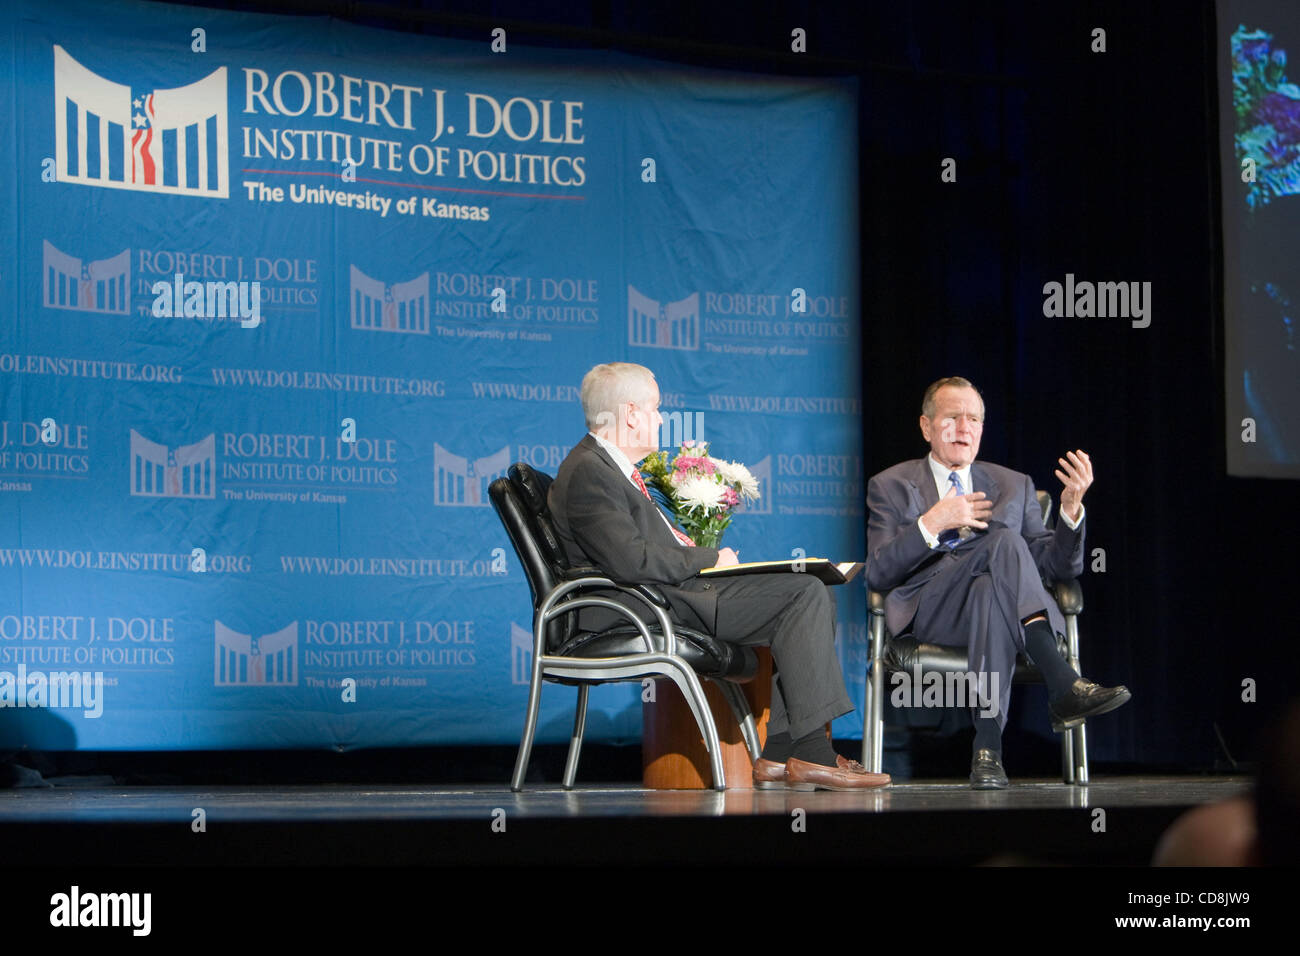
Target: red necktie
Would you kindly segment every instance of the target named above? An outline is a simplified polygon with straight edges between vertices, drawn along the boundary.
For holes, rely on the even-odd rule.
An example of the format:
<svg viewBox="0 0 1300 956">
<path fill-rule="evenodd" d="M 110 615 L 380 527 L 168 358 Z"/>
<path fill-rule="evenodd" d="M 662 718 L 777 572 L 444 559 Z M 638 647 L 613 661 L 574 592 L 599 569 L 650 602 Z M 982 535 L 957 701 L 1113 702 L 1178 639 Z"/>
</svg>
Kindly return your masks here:
<svg viewBox="0 0 1300 956">
<path fill-rule="evenodd" d="M 631 474 L 632 479 L 643 495 L 654 504 L 653 498 L 650 495 L 639 471 L 634 468 Z M 695 547 L 695 543 L 689 536 L 670 524 L 669 527 L 679 542 L 684 546 Z"/>
</svg>

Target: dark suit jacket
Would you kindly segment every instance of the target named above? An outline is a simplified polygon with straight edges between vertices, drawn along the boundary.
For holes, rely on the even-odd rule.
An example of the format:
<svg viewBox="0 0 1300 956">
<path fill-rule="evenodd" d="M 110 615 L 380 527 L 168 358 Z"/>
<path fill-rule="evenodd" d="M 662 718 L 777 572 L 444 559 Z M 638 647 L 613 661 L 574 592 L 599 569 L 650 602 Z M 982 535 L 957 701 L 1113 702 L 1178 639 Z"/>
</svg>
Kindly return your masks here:
<svg viewBox="0 0 1300 956">
<path fill-rule="evenodd" d="M 554 525 L 570 563 L 595 565 L 620 584 L 657 584 L 672 607 L 675 618 L 688 626 L 713 633 L 716 625 L 717 595 L 711 584 L 696 577 L 698 571 L 716 565 L 718 549 L 703 547 L 683 547 L 669 530 L 657 506 L 637 489 L 589 434 L 567 456 L 558 471 L 547 498 Z M 616 622 L 616 616 L 599 608 L 580 611 L 583 628 L 603 628 Z M 644 617 L 648 609 L 629 598 L 623 601 Z"/>
<path fill-rule="evenodd" d="M 890 590 L 886 600 L 886 623 L 893 634 L 903 633 L 915 616 L 924 584 L 942 569 L 939 562 L 947 548 L 929 549 L 917 523 L 920 516 L 938 502 L 939 496 L 927 458 L 900 463 L 874 476 L 869 482 L 867 500 L 869 510 L 867 580 L 872 590 Z M 976 461 L 971 468 L 972 491 L 985 493 L 994 506 L 989 528 L 1001 525 L 1021 533 L 1045 582 L 1075 577 L 1083 572 L 1084 522 L 1074 531 L 1059 519 L 1053 532 L 1045 529 L 1032 480 L 1026 475 L 1004 467 Z M 1048 612 L 1055 629 L 1063 629 L 1064 623 L 1054 602 L 1049 602 Z"/>
</svg>

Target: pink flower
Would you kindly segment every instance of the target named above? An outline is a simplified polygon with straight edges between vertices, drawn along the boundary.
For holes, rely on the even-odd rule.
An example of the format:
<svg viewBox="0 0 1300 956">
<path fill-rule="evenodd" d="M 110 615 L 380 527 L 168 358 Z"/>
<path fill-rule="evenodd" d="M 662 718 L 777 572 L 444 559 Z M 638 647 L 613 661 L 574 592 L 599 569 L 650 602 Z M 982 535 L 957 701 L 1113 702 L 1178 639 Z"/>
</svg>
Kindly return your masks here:
<svg viewBox="0 0 1300 956">
<path fill-rule="evenodd" d="M 714 474 L 716 467 L 713 461 L 706 457 L 699 457 L 680 455 L 674 462 L 674 470 L 681 472 L 696 470 L 704 474 L 710 475 Z"/>
</svg>

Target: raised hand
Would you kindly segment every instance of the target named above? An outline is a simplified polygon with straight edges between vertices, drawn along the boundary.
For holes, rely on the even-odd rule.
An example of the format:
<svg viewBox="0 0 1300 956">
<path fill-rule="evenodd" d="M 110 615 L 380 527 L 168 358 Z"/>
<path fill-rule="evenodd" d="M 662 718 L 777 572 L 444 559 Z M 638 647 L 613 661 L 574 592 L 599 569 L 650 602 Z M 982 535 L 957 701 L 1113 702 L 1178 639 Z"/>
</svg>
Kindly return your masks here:
<svg viewBox="0 0 1300 956">
<path fill-rule="evenodd" d="M 1065 458 L 1057 459 L 1062 468 L 1056 470 L 1055 474 L 1064 486 L 1061 496 L 1061 511 L 1073 522 L 1079 519 L 1084 494 L 1093 481 L 1093 471 L 1089 456 L 1081 450 L 1068 452 Z"/>
<path fill-rule="evenodd" d="M 976 492 L 957 496 L 955 488 L 950 488 L 947 494 L 921 518 L 929 531 L 936 536 L 949 529 L 967 527 L 977 529 L 986 529 L 988 520 L 992 515 L 993 505 L 984 492 Z"/>
</svg>

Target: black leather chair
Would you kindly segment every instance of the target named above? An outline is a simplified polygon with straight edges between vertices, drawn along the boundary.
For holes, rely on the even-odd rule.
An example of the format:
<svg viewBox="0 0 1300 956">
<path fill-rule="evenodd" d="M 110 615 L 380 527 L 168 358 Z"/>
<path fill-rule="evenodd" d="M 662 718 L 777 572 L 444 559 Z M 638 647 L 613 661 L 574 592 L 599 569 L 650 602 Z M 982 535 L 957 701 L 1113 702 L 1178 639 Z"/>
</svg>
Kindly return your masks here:
<svg viewBox="0 0 1300 956">
<path fill-rule="evenodd" d="M 868 635 L 870 650 L 865 696 L 862 762 L 869 771 L 880 772 L 883 758 L 883 715 L 886 675 L 898 671 L 924 676 L 930 673 L 966 673 L 968 665 L 966 649 L 919 642 L 909 635 L 891 636 L 885 624 L 885 593 L 868 589 L 869 619 Z M 1058 603 L 1066 622 L 1066 635 L 1057 637 L 1060 650 L 1073 668 L 1079 672 L 1078 616 L 1083 610 L 1082 591 L 1076 578 L 1052 583 L 1047 587 Z M 1066 784 L 1088 784 L 1088 770 L 1085 724 L 1062 733 L 1062 778 Z M 1013 676 L 1013 684 L 1042 683 L 1041 673 L 1021 654 Z M 1052 504 L 1050 494 L 1039 489 L 1036 496 L 1042 509 L 1044 526 L 1050 527 Z"/>
<path fill-rule="evenodd" d="M 522 789 L 537 723 L 543 681 L 577 685 L 578 701 L 562 786 L 573 787 L 584 732 L 589 687 L 596 683 L 667 678 L 677 685 L 692 710 L 709 754 L 714 789 L 723 790 L 726 786 L 716 725 L 699 681 L 701 676 L 716 681 L 736 716 L 752 760 L 757 760 L 760 752 L 755 724 L 749 705 L 737 684 L 752 679 L 758 667 L 754 652 L 671 622 L 667 601 L 658 589 L 649 585 L 620 586 L 595 567 L 570 567 L 552 524 L 546 497 L 553 478 L 520 461 L 489 486 L 490 499 L 507 532 L 528 578 L 533 600 L 533 651 L 528 709 L 511 785 L 514 792 Z M 618 613 L 627 622 L 602 631 L 586 631 L 579 626 L 577 610 L 584 607 L 602 607 Z M 631 603 L 646 610 L 638 614 L 608 596 L 612 591 L 634 599 Z"/>
</svg>

